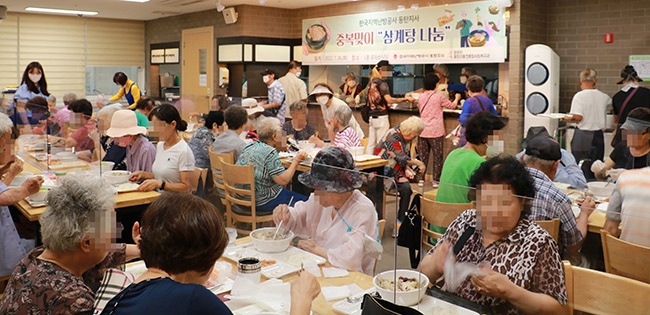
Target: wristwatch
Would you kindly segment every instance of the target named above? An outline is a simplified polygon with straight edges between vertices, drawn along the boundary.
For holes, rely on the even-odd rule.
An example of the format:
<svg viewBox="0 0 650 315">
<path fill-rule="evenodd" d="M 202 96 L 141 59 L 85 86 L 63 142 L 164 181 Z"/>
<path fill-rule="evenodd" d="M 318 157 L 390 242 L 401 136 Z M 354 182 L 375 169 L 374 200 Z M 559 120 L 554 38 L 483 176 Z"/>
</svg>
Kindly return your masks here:
<svg viewBox="0 0 650 315">
<path fill-rule="evenodd" d="M 159 190 L 164 191 L 166 183 L 164 180 L 161 180 L 161 184 Z"/>
</svg>

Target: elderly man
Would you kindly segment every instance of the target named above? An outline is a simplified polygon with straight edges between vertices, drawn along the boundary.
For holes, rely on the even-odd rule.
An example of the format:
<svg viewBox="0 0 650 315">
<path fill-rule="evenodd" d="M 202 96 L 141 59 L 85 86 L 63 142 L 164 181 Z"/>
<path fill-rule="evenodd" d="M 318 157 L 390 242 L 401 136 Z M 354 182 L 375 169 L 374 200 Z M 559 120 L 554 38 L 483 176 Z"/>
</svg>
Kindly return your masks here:
<svg viewBox="0 0 650 315">
<path fill-rule="evenodd" d="M 306 101 L 308 96 L 307 93 L 307 88 L 305 82 L 299 78 L 302 72 L 301 63 L 293 59 L 288 66 L 288 72 L 282 77 L 277 80 L 283 85 L 286 95 L 286 104 L 290 105 L 295 103 L 299 101 Z M 290 112 L 285 112 L 285 118 L 292 118 Z"/>
<path fill-rule="evenodd" d="M 242 151 L 236 163 L 238 165 L 254 165 L 255 193 L 257 210 L 262 213 L 271 213 L 279 204 L 290 204 L 292 199 L 294 202 L 307 200 L 306 196 L 288 190 L 282 187 L 290 183 L 298 165 L 302 161 L 306 159 L 307 154 L 304 152 L 299 153 L 293 160 L 289 168 L 285 170 L 277 151 L 274 147 L 281 139 L 281 125 L 277 119 L 269 118 L 264 118 L 258 123 L 257 128 L 258 140 L 247 144 Z"/>
<path fill-rule="evenodd" d="M 113 211 L 115 201 L 113 191 L 105 180 L 97 177 L 67 176 L 58 187 L 52 189 L 47 197 L 48 206 L 40 219 L 43 246 L 36 248 L 21 260 L 14 270 L 0 303 L 0 314 L 76 314 L 92 312 L 96 296 L 87 283 L 99 283 L 105 268 L 122 264 L 127 260 L 139 256 L 139 251 L 135 245 L 122 244 L 112 248 L 111 241 L 115 234 Z"/>
<path fill-rule="evenodd" d="M 587 233 L 588 218 L 595 208 L 595 203 L 591 197 L 587 197 L 582 204 L 580 214 L 576 222 L 571 206 L 571 201 L 567 195 L 552 183 L 562 156 L 559 143 L 547 137 L 535 137 L 528 142 L 523 158 L 523 162 L 532 178 L 536 189 L 535 195 L 528 218 L 532 220 L 550 220 L 558 217 L 561 222 L 559 240 L 560 252 L 566 251 L 571 254 L 577 253 L 582 246 Z"/>
<path fill-rule="evenodd" d="M 562 157 L 553 181 L 567 184 L 576 189 L 583 189 L 587 188 L 587 181 L 584 174 L 576 162 L 576 160 L 572 154 L 566 150 L 561 148 L 561 153 Z M 542 126 L 534 126 L 529 129 L 525 138 L 521 144 L 522 148 L 526 149 L 528 142 L 534 138 L 539 137 L 544 137 L 551 138 L 546 128 Z M 524 150 L 523 150 L 516 155 L 518 160 L 521 160 L 524 154 Z"/>
<path fill-rule="evenodd" d="M 619 224 L 623 221 L 620 237 L 623 240 L 642 246 L 650 247 L 650 209 L 648 205 L 650 201 L 650 167 L 626 171 L 619 176 L 616 184 L 616 188 L 612 194 L 610 200 L 607 210 L 607 218 L 604 227 L 609 233 L 615 236 L 619 236 Z"/>
</svg>

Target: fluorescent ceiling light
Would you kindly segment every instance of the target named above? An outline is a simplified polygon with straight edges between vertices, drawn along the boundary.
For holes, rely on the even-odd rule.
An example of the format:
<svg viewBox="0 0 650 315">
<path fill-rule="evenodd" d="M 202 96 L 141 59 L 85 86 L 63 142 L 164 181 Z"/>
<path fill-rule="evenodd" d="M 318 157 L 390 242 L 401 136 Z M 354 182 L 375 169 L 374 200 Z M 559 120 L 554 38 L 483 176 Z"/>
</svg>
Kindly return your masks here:
<svg viewBox="0 0 650 315">
<path fill-rule="evenodd" d="M 46 8 L 32 7 L 28 7 L 24 9 L 26 10 L 25 11 L 35 12 L 48 13 L 67 14 L 80 15 L 97 15 L 98 13 L 99 12 L 93 11 L 84 11 L 74 10 L 56 9 Z"/>
</svg>

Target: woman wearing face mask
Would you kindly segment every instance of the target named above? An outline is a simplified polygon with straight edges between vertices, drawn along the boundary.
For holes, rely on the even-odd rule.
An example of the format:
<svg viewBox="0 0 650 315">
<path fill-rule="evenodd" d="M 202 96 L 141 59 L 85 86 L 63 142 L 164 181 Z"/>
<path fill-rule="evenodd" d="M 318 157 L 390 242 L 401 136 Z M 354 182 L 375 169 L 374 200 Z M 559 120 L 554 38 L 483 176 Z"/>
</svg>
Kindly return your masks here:
<svg viewBox="0 0 650 315">
<path fill-rule="evenodd" d="M 126 170 L 133 172 L 139 171 L 152 172 L 152 167 L 156 154 L 156 150 L 152 143 L 145 137 L 147 129 L 137 125 L 137 119 L 134 111 L 127 110 L 119 110 L 114 113 L 110 123 L 110 127 L 105 133 L 117 141 L 117 145 L 126 149 Z"/>
<path fill-rule="evenodd" d="M 469 180 L 473 172 L 485 161 L 484 157 L 487 153 L 488 149 L 488 141 L 494 133 L 494 131 L 502 129 L 505 125 L 503 121 L 491 113 L 486 111 L 482 111 L 475 114 L 467 121 L 466 128 L 466 134 L 467 144 L 450 152 L 443 165 L 436 201 L 451 203 L 468 203 L 468 188 Z"/>
<path fill-rule="evenodd" d="M 189 141 L 188 144 L 194 155 L 195 159 L 195 166 L 201 168 L 210 168 L 210 162 L 208 150 L 212 145 L 218 133 L 218 129 L 224 122 L 224 116 L 223 111 L 210 111 L 206 117 L 204 125 L 197 129 Z"/>
<path fill-rule="evenodd" d="M 32 123 L 36 124 L 39 120 L 32 121 L 32 114 L 30 110 L 26 108 L 28 101 L 33 98 L 39 96 L 47 99 L 50 94 L 47 89 L 47 83 L 42 66 L 39 62 L 33 61 L 27 65 L 22 77 L 21 84 L 16 91 L 14 98 L 14 104 L 9 109 L 9 117 L 18 125 L 24 125 Z"/>
<path fill-rule="evenodd" d="M 111 102 L 117 102 L 124 96 L 128 103 L 130 109 L 134 109 L 141 96 L 141 92 L 138 86 L 134 82 L 133 80 L 129 80 L 125 73 L 121 72 L 116 72 L 112 81 L 120 87 L 120 88 L 116 94 L 112 97 L 110 99 Z"/>
<path fill-rule="evenodd" d="M 316 100 L 321 107 L 322 112 L 326 127 L 330 125 L 331 121 L 334 117 L 334 113 L 336 109 L 340 106 L 348 106 L 346 103 L 339 99 L 333 97 L 332 89 L 328 85 L 324 83 L 317 83 L 315 87 L 310 96 L 314 96 Z M 365 136 L 363 131 L 354 117 L 352 116 L 349 123 L 349 127 L 353 129 L 357 134 L 358 138 L 361 139 Z M 335 129 L 334 129 L 335 132 L 340 131 Z"/>
<path fill-rule="evenodd" d="M 339 87 L 340 93 L 340 98 L 346 101 L 346 103 L 350 104 L 354 102 L 354 98 L 360 93 L 361 93 L 362 89 L 361 85 L 357 81 L 355 72 L 348 72 L 342 79 L 344 83 Z"/>
</svg>

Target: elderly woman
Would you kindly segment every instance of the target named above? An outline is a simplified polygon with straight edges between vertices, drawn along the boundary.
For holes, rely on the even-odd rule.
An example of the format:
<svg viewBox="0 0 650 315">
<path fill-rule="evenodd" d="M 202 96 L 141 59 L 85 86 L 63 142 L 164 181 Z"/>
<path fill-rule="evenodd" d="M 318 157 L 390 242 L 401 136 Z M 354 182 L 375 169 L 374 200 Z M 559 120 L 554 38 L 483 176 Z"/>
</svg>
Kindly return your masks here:
<svg viewBox="0 0 650 315">
<path fill-rule="evenodd" d="M 155 102 L 150 98 L 141 98 L 136 104 L 135 108 L 135 112 L 137 117 L 138 126 L 145 127 L 143 128 L 148 128 L 149 124 L 149 118 L 148 120 L 149 115 L 155 106 Z"/>
<path fill-rule="evenodd" d="M 354 102 L 354 98 L 361 93 L 362 89 L 363 89 L 357 80 L 356 74 L 353 72 L 349 72 L 342 78 L 343 84 L 339 88 L 339 97 L 346 102 L 350 104 Z"/>
<path fill-rule="evenodd" d="M 121 104 L 112 104 L 103 107 L 99 110 L 97 120 L 97 134 L 90 135 L 91 139 L 94 136 L 99 138 L 99 150 L 80 152 L 80 158 L 84 160 L 98 160 L 114 162 L 113 170 L 126 170 L 126 149 L 124 145 L 120 145 L 117 140 L 110 137 L 106 134 L 106 132 L 110 126 L 114 113 L 122 109 Z"/>
<path fill-rule="evenodd" d="M 354 161 L 351 155 L 347 150 L 335 147 L 329 147 L 320 151 L 314 159 L 311 170 L 299 175 L 299 181 L 308 187 L 315 189 L 307 201 L 297 202 L 293 208 L 283 204 L 275 209 L 273 215 L 276 225 L 281 221 L 298 236 L 304 238 L 298 242 L 298 247 L 323 257 L 336 267 L 363 272 L 369 275 L 373 274 L 375 259 L 368 255 L 364 255 L 364 238 L 368 235 L 374 239 L 379 237 L 377 214 L 372 202 L 362 193 L 357 189 L 362 185 L 362 180 L 358 172 L 354 170 Z"/>
<path fill-rule="evenodd" d="M 633 109 L 626 118 L 626 122 L 620 128 L 625 140 L 618 143 L 605 162 L 598 160 L 592 164 L 591 169 L 598 178 L 605 178 L 609 176 L 616 180 L 619 174 L 625 170 L 642 168 L 650 166 L 650 109 L 641 107 Z"/>
<path fill-rule="evenodd" d="M 238 165 L 254 165 L 256 206 L 257 210 L 266 213 L 271 213 L 279 204 L 288 204 L 293 198 L 294 202 L 307 200 L 306 196 L 288 190 L 282 187 L 290 183 L 297 167 L 300 162 L 306 159 L 307 155 L 304 151 L 300 153 L 293 159 L 289 168 L 285 170 L 277 151 L 274 147 L 281 139 L 281 128 L 279 120 L 272 118 L 263 118 L 257 125 L 258 140 L 252 142 L 246 145 L 242 151 L 236 163 Z"/>
<path fill-rule="evenodd" d="M 331 145 L 342 148 L 360 147 L 361 143 L 355 131 L 349 126 L 350 120 L 352 117 L 352 110 L 347 106 L 338 106 L 334 112 L 333 117 L 328 125 L 328 133 L 329 137 L 332 141 Z M 321 147 L 325 144 L 321 139 L 316 137 L 311 137 L 309 140 Z"/>
<path fill-rule="evenodd" d="M 218 129 L 224 124 L 224 115 L 223 111 L 210 111 L 205 118 L 205 123 L 195 131 L 188 143 L 189 146 L 192 151 L 195 158 L 195 166 L 201 168 L 210 168 L 210 160 L 208 150 L 212 145 L 218 133 Z"/>
<path fill-rule="evenodd" d="M 453 103 L 446 97 L 436 92 L 436 90 L 440 83 L 438 76 L 432 73 L 427 73 L 423 79 L 424 89 L 424 93 L 418 98 L 418 108 L 425 127 L 418 140 L 418 153 L 422 160 L 425 166 L 428 166 L 429 157 L 429 153 L 433 151 L 433 186 L 438 187 L 437 181 L 439 183 L 443 162 L 443 149 L 445 130 L 443 120 L 443 108 L 451 109 L 455 109 L 460 98 L 460 94 L 457 93 Z"/>
<path fill-rule="evenodd" d="M 310 95 L 315 97 L 316 101 L 320 104 L 323 116 L 324 121 L 326 126 L 329 126 L 333 117 L 334 117 L 334 112 L 338 107 L 343 106 L 349 107 L 346 103 L 341 100 L 337 98 L 333 97 L 332 89 L 327 84 L 323 83 L 318 83 Z M 359 139 L 364 138 L 364 134 L 363 131 L 354 117 L 351 117 L 349 125 L 356 132 Z"/>
<path fill-rule="evenodd" d="M 542 228 L 525 217 L 530 208 L 530 200 L 535 194 L 534 185 L 524 166 L 511 156 L 497 156 L 482 164 L 471 177 L 470 185 L 476 188 L 477 209 L 467 210 L 454 220 L 433 249 L 425 256 L 420 265 L 421 270 L 434 283 L 444 274 L 454 274 L 454 264 L 445 263 L 451 249 L 455 255 L 455 262 L 480 264 L 480 270 L 460 282 L 455 290 L 450 288 L 452 292 L 466 299 L 491 308 L 494 314 L 561 314 L 566 312 L 567 297 L 562 267 L 557 245 L 550 235 Z"/>
<path fill-rule="evenodd" d="M 499 130 L 506 126 L 504 122 L 490 112 L 480 112 L 471 117 L 467 123 L 466 137 L 467 144 L 450 152 L 443 165 L 436 201 L 451 203 L 466 203 L 470 202 L 467 196 L 469 180 L 472 174 L 485 160 L 485 156 L 488 148 L 488 144 L 495 130 Z"/>
<path fill-rule="evenodd" d="M 375 153 L 379 153 L 383 151 L 382 158 L 389 161 L 388 171 L 384 174 L 395 177 L 396 187 L 400 197 L 398 217 L 398 224 L 402 221 L 408 208 L 412 191 L 409 180 L 413 178 L 416 173 L 424 173 L 426 167 L 423 162 L 411 158 L 410 153 L 411 144 L 421 133 L 424 129 L 424 123 L 419 117 L 411 116 L 403 121 L 397 126 L 388 131 L 375 149 Z"/>
<path fill-rule="evenodd" d="M 4 179 L 0 183 L 0 278 L 9 275 L 15 266 L 26 254 L 25 250 L 21 244 L 21 239 L 12 220 L 8 206 L 12 205 L 32 194 L 38 192 L 43 181 L 42 177 L 35 177 L 27 179 L 21 186 L 11 189 L 7 187 L 16 176 L 22 172 L 23 168 L 23 161 L 14 157 L 12 153 L 14 144 L 11 138 L 13 124 L 7 115 L 0 113 L 0 176 L 4 175 Z"/>
<path fill-rule="evenodd" d="M 190 173 L 194 171 L 195 162 L 193 154 L 187 143 L 181 139 L 179 132 L 187 130 L 187 122 L 181 119 L 179 112 L 172 104 L 163 104 L 154 108 L 150 115 L 153 127 L 152 135 L 159 138 L 156 150 L 156 155 L 151 172 L 141 171 L 137 171 L 131 174 L 130 181 L 142 182 L 138 188 L 138 191 L 151 191 L 157 189 L 161 191 L 184 192 L 188 192 L 190 187 Z"/>
<path fill-rule="evenodd" d="M 115 232 L 113 210 L 115 202 L 113 191 L 108 183 L 98 177 L 80 177 L 68 176 L 62 180 L 61 186 L 51 189 L 47 198 L 49 204 L 40 219 L 43 246 L 35 248 L 17 265 L 12 274 L 0 305 L 0 313 L 5 314 L 78 314 L 92 311 L 95 298 L 94 293 L 86 283 L 94 283 L 100 281 L 104 268 L 123 264 L 126 260 L 139 256 L 139 250 L 133 245 L 122 244 L 112 250 L 111 241 Z"/>
<path fill-rule="evenodd" d="M 134 226 L 133 231 L 135 237 L 140 239 L 141 256 L 149 269 L 133 283 L 109 301 L 101 314 L 232 314 L 222 301 L 203 286 L 211 276 L 215 263 L 221 256 L 228 242 L 222 217 L 214 206 L 201 198 L 188 194 L 169 193 L 160 196 L 145 212 L 140 223 Z M 314 277 L 308 273 L 302 273 L 299 279 L 292 284 L 291 295 L 292 307 L 291 314 L 308 314 L 311 302 L 320 292 L 320 287 Z"/>
<path fill-rule="evenodd" d="M 286 135 L 293 138 L 298 141 L 307 140 L 315 134 L 314 128 L 307 122 L 307 103 L 302 101 L 298 101 L 290 105 L 289 109 L 292 117 L 292 121 L 287 121 L 284 123 L 282 128 Z"/>
<path fill-rule="evenodd" d="M 119 110 L 113 115 L 110 128 L 107 130 L 106 134 L 117 141 L 117 146 L 126 148 L 125 156 L 126 166 L 126 170 L 133 172 L 140 171 L 151 172 L 156 154 L 156 150 L 152 143 L 145 137 L 147 129 L 137 125 L 137 121 L 136 112 L 129 110 Z"/>
</svg>

